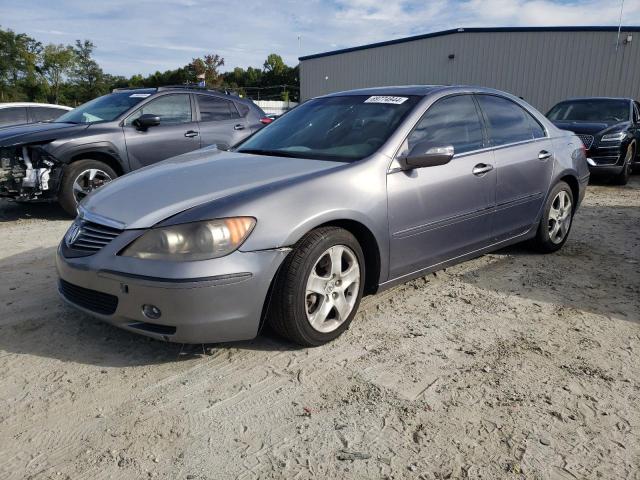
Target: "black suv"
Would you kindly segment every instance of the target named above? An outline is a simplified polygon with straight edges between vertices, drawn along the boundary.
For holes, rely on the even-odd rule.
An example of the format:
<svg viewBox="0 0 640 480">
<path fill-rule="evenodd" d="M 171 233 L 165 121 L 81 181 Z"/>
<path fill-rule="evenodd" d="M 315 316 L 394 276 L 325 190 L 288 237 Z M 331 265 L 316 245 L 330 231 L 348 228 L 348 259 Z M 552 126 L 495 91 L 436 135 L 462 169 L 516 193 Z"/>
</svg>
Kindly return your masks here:
<svg viewBox="0 0 640 480">
<path fill-rule="evenodd" d="M 215 144 L 223 150 L 236 144 L 271 121 L 260 108 L 251 101 L 221 92 L 183 86 L 135 89 L 116 89 L 110 94 L 94 99 L 59 117 L 53 122 L 0 128 L 0 196 L 9 197 L 22 201 L 43 200 L 58 201 L 68 213 L 75 216 L 77 203 L 91 191 L 121 175 L 170 157 Z"/>
<path fill-rule="evenodd" d="M 623 185 L 628 182 L 632 169 L 637 166 L 640 158 L 640 104 L 632 99 L 626 98 L 579 98 L 562 101 L 556 105 L 546 115 L 557 127 L 574 132 L 582 141 L 587 151 L 587 160 L 592 175 L 603 174 L 613 176 L 615 183 Z"/>
</svg>

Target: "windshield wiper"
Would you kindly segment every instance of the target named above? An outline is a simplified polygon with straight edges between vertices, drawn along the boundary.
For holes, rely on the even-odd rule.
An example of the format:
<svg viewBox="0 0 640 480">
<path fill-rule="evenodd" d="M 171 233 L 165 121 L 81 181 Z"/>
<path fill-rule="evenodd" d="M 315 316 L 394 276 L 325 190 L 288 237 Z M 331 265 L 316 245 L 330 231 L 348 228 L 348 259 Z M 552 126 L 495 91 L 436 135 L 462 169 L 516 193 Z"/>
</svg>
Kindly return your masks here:
<svg viewBox="0 0 640 480">
<path fill-rule="evenodd" d="M 291 152 L 280 150 L 258 149 L 241 149 L 236 151 L 239 153 L 243 153 L 260 155 L 279 156 L 293 158 L 304 158 L 304 156 Z"/>
</svg>

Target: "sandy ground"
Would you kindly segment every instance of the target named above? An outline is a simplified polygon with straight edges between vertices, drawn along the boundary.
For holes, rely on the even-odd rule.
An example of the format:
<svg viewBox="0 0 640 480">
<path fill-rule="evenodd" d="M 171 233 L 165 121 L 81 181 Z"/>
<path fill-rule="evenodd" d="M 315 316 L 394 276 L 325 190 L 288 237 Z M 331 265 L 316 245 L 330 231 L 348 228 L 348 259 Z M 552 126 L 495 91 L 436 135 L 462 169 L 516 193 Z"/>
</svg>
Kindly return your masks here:
<svg viewBox="0 0 640 480">
<path fill-rule="evenodd" d="M 314 349 L 297 349 L 268 333 L 248 343 L 183 348 L 119 331 L 64 306 L 57 296 L 53 260 L 55 246 L 70 222 L 57 208 L 0 203 L 0 479 L 70 479 L 389 478 L 640 479 L 640 176 L 628 186 L 591 185 L 568 242 L 560 253 L 543 257 L 518 246 L 479 258 L 367 299 L 349 332 L 330 345 Z"/>
</svg>

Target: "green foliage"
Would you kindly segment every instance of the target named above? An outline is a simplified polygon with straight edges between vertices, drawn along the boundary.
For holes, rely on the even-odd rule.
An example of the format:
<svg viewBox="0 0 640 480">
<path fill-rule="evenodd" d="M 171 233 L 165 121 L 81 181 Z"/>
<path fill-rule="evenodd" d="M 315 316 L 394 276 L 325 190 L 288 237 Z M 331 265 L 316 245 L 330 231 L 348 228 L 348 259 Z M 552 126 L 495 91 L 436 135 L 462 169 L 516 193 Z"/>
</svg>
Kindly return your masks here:
<svg viewBox="0 0 640 480">
<path fill-rule="evenodd" d="M 194 59 L 188 64 L 177 69 L 154 73 L 146 76 L 134 75 L 129 78 L 111 75 L 104 72 L 93 57 L 95 46 L 90 40 L 76 40 L 75 45 L 49 44 L 44 46 L 32 37 L 0 28 L 0 102 L 19 101 L 46 102 L 75 106 L 109 92 L 114 88 L 135 87 L 154 87 L 198 83 L 200 74 L 204 76 L 207 87 L 216 89 L 225 88 L 255 99 L 299 100 L 298 67 L 288 67 L 279 55 L 273 53 L 268 56 L 261 68 L 249 67 L 245 69 L 238 67 L 221 74 L 220 67 L 224 66 L 224 59 L 215 53 Z"/>
</svg>

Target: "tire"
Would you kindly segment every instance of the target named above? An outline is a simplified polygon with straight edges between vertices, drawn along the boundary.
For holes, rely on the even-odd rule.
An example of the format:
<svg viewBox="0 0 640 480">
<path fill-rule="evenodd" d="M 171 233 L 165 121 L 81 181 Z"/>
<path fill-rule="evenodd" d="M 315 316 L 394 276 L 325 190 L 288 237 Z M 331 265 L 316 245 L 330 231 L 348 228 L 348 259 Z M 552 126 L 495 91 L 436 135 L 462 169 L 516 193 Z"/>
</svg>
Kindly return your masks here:
<svg viewBox="0 0 640 480">
<path fill-rule="evenodd" d="M 612 179 L 612 183 L 616 185 L 626 185 L 630 178 L 633 166 L 633 161 L 635 157 L 635 149 L 634 145 L 629 145 L 626 153 L 622 171 Z"/>
<path fill-rule="evenodd" d="M 363 294 L 365 275 L 364 256 L 361 247 L 356 239 L 349 231 L 336 227 L 321 227 L 310 232 L 299 241 L 284 261 L 276 279 L 268 319 L 271 328 L 277 333 L 293 342 L 306 347 L 318 346 L 327 343 L 341 335 L 349 326 L 357 311 Z M 339 263 L 333 261 L 340 257 L 339 267 L 333 267 Z"/>
<path fill-rule="evenodd" d="M 543 214 L 537 230 L 536 237 L 532 240 L 532 244 L 535 249 L 543 253 L 551 253 L 557 251 L 566 243 L 571 229 L 575 205 L 572 190 L 566 182 L 560 180 L 552 189 L 545 203 Z M 568 199 L 569 204 L 564 203 L 562 199 Z M 561 229 L 562 231 L 555 230 L 557 228 Z"/>
<path fill-rule="evenodd" d="M 58 202 L 67 213 L 74 217 L 77 215 L 77 206 L 78 202 L 77 197 L 81 200 L 87 194 L 91 191 L 116 178 L 117 174 L 110 166 L 100 161 L 87 159 L 75 161 L 67 166 L 63 174 L 58 193 Z M 82 192 L 74 193 L 74 185 L 78 180 L 82 185 L 86 185 L 87 190 Z M 89 178 L 93 171 L 94 175 L 92 179 Z M 89 175 L 83 179 L 83 175 Z"/>
</svg>

